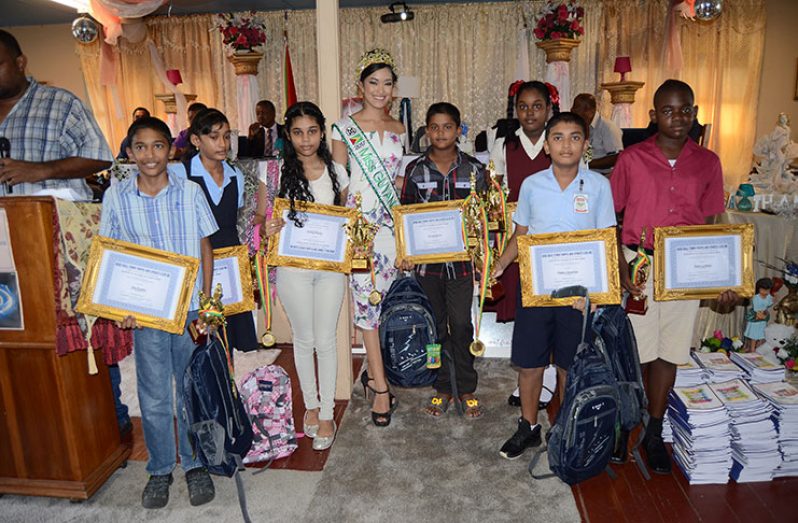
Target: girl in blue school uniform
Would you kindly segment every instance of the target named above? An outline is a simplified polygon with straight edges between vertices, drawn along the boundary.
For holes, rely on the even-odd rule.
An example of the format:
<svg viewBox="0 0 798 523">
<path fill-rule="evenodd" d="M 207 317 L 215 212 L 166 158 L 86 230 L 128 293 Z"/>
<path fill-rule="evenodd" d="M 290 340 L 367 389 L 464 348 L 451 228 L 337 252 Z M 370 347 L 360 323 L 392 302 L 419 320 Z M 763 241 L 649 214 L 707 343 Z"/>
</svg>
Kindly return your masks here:
<svg viewBox="0 0 798 523">
<path fill-rule="evenodd" d="M 196 153 L 183 161 L 188 179 L 200 185 L 220 229 L 209 238 L 213 249 L 217 249 L 240 245 L 237 229 L 238 210 L 244 205 L 244 190 L 243 175 L 241 171 L 227 162 L 227 154 L 230 147 L 230 127 L 226 116 L 217 109 L 210 108 L 200 111 L 192 120 L 189 130 L 189 140 Z M 227 323 L 226 333 L 230 347 L 243 351 L 251 351 L 259 348 L 253 317 L 249 311 L 226 317 Z"/>
</svg>

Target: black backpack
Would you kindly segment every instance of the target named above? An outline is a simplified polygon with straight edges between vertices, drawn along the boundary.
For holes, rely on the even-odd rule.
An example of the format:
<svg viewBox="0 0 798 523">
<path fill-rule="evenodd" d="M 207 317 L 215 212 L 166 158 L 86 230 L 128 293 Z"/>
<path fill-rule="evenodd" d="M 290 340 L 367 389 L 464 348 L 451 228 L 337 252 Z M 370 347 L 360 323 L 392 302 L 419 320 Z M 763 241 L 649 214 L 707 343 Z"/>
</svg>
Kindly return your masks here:
<svg viewBox="0 0 798 523">
<path fill-rule="evenodd" d="M 226 350 L 217 337 L 209 336 L 206 345 L 195 348 L 185 372 L 183 380 L 184 414 L 193 451 L 210 473 L 235 478 L 241 510 L 245 521 L 249 521 L 246 505 L 246 498 L 239 472 L 243 467 L 243 459 L 249 451 L 253 442 L 252 424 L 244 407 L 228 364 Z"/>
<path fill-rule="evenodd" d="M 627 314 L 621 306 L 607 306 L 599 309 L 595 315 L 593 325 L 594 332 L 602 344 L 617 382 L 620 396 L 620 410 L 619 423 L 622 430 L 630 432 L 639 425 L 646 426 L 649 416 L 647 410 L 648 404 L 644 386 L 635 335 Z M 638 451 L 645 431 L 641 429 L 637 442 L 631 447 L 634 458 L 644 478 L 651 479 Z"/>
<path fill-rule="evenodd" d="M 534 469 L 542 452 L 535 453 L 529 465 L 529 471 L 533 478 L 540 479 L 555 475 L 567 484 L 572 485 L 595 476 L 604 471 L 611 471 L 608 465 L 615 445 L 616 429 L 620 408 L 619 390 L 611 365 L 599 336 L 592 342 L 588 341 L 589 298 L 586 299 L 581 342 L 578 347 L 573 363 L 568 370 L 564 398 L 557 417 L 547 436 L 548 442 L 547 451 L 552 474 L 536 475 Z M 581 291 L 587 292 L 582 286 Z"/>
<path fill-rule="evenodd" d="M 436 380 L 436 371 L 426 368 L 426 344 L 436 343 L 436 334 L 435 321 L 429 300 L 414 276 L 399 278 L 393 282 L 384 299 L 380 317 L 379 336 L 386 376 L 391 384 L 403 387 L 422 387 L 431 385 Z"/>
</svg>

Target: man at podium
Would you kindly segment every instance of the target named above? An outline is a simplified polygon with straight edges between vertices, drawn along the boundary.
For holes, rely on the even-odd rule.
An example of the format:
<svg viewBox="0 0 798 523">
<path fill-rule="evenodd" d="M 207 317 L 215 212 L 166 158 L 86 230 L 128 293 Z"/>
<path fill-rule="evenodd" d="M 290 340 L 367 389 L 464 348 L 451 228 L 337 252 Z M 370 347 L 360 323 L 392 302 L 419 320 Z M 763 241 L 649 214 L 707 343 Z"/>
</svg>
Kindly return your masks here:
<svg viewBox="0 0 798 523">
<path fill-rule="evenodd" d="M 84 178 L 109 167 L 113 157 L 108 145 L 91 113 L 76 96 L 66 90 L 39 84 L 34 78 L 25 76 L 27 60 L 14 36 L 0 29 L 0 195 L 50 195 L 69 200 L 90 200 L 93 195 Z"/>
</svg>

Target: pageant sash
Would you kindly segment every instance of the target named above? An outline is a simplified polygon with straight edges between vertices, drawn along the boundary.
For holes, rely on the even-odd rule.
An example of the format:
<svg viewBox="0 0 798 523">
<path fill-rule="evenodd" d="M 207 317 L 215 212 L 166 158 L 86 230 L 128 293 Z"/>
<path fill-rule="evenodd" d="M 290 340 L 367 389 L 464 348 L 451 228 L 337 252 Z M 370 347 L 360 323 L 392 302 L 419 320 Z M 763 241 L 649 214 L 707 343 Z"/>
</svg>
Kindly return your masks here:
<svg viewBox="0 0 798 523">
<path fill-rule="evenodd" d="M 400 203 L 390 176 L 372 143 L 358 125 L 353 118 L 348 117 L 348 121 L 343 130 L 336 124 L 332 124 L 344 138 L 344 142 L 350 153 L 362 170 L 367 181 L 376 194 L 388 216 L 392 216 L 392 208 Z"/>
</svg>

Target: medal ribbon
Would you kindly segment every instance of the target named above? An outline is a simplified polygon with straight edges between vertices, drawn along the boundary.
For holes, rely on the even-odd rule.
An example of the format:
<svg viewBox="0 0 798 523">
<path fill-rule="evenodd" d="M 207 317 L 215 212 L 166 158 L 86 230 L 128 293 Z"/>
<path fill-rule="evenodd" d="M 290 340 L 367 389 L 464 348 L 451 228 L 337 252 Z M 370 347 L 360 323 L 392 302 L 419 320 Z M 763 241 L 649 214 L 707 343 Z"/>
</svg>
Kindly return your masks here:
<svg viewBox="0 0 798 523">
<path fill-rule="evenodd" d="M 505 225 L 505 231 L 499 232 L 497 233 L 496 238 L 497 251 L 499 255 L 503 254 L 504 250 L 509 239 L 506 229 L 507 227 L 508 217 L 506 207 L 506 196 L 502 187 L 492 176 L 491 179 L 492 184 L 497 190 L 500 197 L 500 201 L 501 213 L 504 219 Z"/>
<path fill-rule="evenodd" d="M 636 285 L 640 284 L 639 277 L 640 272 L 650 265 L 650 259 L 643 246 L 642 243 L 638 247 L 637 254 L 630 264 L 632 282 Z"/>
<path fill-rule="evenodd" d="M 478 341 L 479 336 L 486 292 L 490 274 L 487 272 L 491 269 L 493 258 L 492 250 L 489 245 L 488 217 L 485 208 L 481 207 L 481 216 L 483 225 L 482 230 L 482 240 L 485 252 L 484 251 L 483 261 L 481 269 L 480 282 L 480 289 L 479 306 L 475 323 L 475 337 Z"/>
<path fill-rule="evenodd" d="M 270 284 L 268 276 L 268 268 L 265 255 L 259 251 L 256 255 L 256 278 L 261 298 L 261 304 L 264 312 L 266 332 L 270 331 L 271 327 L 272 316 L 271 293 Z"/>
</svg>

